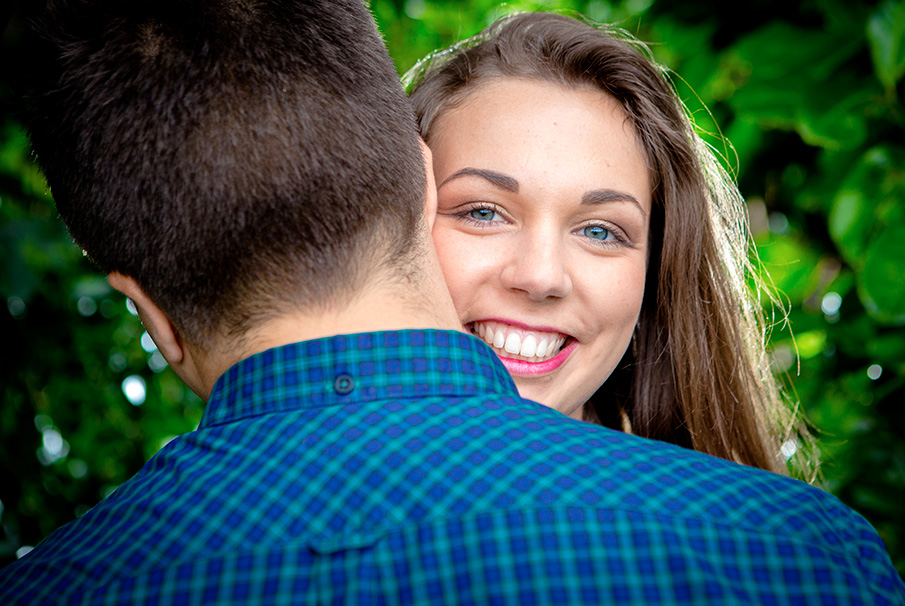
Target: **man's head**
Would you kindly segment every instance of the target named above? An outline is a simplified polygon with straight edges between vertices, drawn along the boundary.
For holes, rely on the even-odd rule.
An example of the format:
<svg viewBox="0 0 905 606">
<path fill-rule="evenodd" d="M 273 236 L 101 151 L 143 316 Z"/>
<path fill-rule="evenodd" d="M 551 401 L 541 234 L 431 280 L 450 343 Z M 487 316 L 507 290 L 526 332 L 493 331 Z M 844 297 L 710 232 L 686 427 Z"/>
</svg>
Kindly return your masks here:
<svg viewBox="0 0 905 606">
<path fill-rule="evenodd" d="M 404 268 L 413 251 L 424 207 L 425 175 L 416 129 L 391 62 L 362 0 L 106 0 L 51 0 L 45 28 L 60 51 L 34 99 L 31 138 L 59 210 L 74 239 L 103 270 L 131 277 L 188 341 L 205 345 L 224 335 L 240 335 L 258 323 L 294 310 L 329 309 L 350 300 L 366 277 L 386 268 Z"/>
</svg>

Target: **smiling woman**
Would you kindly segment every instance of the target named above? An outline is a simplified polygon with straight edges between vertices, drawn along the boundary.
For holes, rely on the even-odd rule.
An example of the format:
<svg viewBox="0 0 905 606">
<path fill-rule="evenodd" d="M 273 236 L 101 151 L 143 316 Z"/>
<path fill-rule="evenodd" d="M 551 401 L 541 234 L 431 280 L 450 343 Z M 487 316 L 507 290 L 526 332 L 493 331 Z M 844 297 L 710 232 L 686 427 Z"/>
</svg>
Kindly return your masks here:
<svg viewBox="0 0 905 606">
<path fill-rule="evenodd" d="M 641 44 L 620 32 L 595 27 L 561 15 L 534 13 L 504 18 L 474 38 L 424 60 L 407 76 L 422 135 L 433 153 L 440 211 L 433 233 L 441 264 L 463 326 L 493 347 L 514 378 L 521 394 L 576 417 L 773 471 L 787 471 L 781 445 L 794 439 L 797 460 L 789 462 L 796 473 L 810 477 L 809 438 L 780 395 L 767 363 L 758 306 L 747 284 L 752 279 L 746 216 L 738 191 L 697 135 L 668 80 Z"/>
<path fill-rule="evenodd" d="M 651 205 L 650 186 L 644 158 L 621 108 L 609 97 L 595 90 L 571 90 L 552 83 L 507 78 L 484 85 L 438 119 L 431 140 L 438 186 L 438 217 L 434 232 L 438 254 L 455 304 L 464 325 L 493 346 L 517 382 L 522 395 L 577 418 L 585 418 L 584 405 L 620 361 L 629 344 L 640 312 L 646 274 L 648 221 Z"/>
</svg>

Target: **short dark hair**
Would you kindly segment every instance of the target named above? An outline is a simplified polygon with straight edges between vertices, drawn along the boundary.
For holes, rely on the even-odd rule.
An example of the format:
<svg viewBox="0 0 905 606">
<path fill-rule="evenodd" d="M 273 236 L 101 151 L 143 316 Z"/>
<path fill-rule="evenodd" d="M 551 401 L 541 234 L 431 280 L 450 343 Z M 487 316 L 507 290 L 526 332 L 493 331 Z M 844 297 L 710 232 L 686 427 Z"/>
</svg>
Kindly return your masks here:
<svg viewBox="0 0 905 606">
<path fill-rule="evenodd" d="M 29 129 L 32 142 L 60 213 L 76 243 L 106 272 L 118 271 L 133 278 L 188 339 L 206 344 L 214 334 L 241 333 L 261 319 L 297 308 L 332 306 L 348 298 L 375 267 L 401 265 L 412 252 L 423 211 L 425 176 L 415 123 L 394 68 L 372 18 L 362 0 L 104 0 L 52 0 L 38 28 L 55 50 L 54 62 L 38 77 Z"/>
</svg>

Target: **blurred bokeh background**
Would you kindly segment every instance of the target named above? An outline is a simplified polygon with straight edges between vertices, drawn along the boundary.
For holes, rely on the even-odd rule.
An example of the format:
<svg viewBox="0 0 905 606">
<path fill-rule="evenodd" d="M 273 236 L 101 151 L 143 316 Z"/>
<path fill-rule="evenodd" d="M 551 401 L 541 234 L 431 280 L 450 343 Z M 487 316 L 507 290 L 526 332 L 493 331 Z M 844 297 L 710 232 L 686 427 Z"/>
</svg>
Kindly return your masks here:
<svg viewBox="0 0 905 606">
<path fill-rule="evenodd" d="M 649 43 L 657 60 L 674 71 L 674 83 L 705 137 L 725 158 L 748 202 L 759 256 L 782 295 L 784 309 L 774 310 L 771 343 L 774 367 L 813 426 L 822 452 L 822 486 L 867 517 L 881 533 L 900 573 L 905 573 L 905 104 L 905 0 L 820 0 L 725 3 L 666 0 L 609 0 L 539 2 L 375 0 L 370 4 L 401 74 L 428 52 L 475 33 L 506 12 L 525 10 L 568 10 L 620 26 Z M 69 240 L 33 160 L 19 118 L 30 73 L 41 67 L 25 22 L 33 1 L 15 0 L 1 8 L 0 121 L 0 479 L 0 566 L 13 560 L 59 526 L 83 513 L 136 471 L 167 439 L 195 428 L 204 405 L 173 375 L 134 315 Z"/>
</svg>

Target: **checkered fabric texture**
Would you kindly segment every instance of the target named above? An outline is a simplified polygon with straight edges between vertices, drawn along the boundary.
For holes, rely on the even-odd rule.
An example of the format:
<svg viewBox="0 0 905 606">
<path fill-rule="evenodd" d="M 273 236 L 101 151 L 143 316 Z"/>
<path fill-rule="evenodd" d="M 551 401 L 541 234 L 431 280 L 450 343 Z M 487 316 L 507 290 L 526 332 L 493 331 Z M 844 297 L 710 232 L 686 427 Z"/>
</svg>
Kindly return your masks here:
<svg viewBox="0 0 905 606">
<path fill-rule="evenodd" d="M 538 404 L 520 400 L 510 378 L 489 347 L 467 335 L 442 331 L 406 331 L 340 336 L 265 351 L 238 364 L 217 381 L 198 430 L 175 439 L 154 456 L 140 472 L 92 510 L 55 533 L 25 557 L 0 572 L 0 604 L 802 604 L 905 604 L 905 588 L 873 528 L 829 494 L 794 480 L 571 419 Z"/>
</svg>

